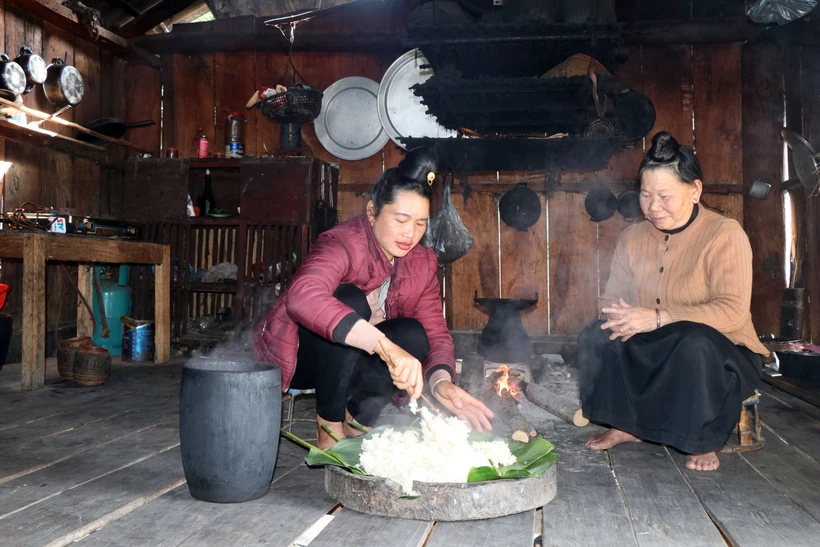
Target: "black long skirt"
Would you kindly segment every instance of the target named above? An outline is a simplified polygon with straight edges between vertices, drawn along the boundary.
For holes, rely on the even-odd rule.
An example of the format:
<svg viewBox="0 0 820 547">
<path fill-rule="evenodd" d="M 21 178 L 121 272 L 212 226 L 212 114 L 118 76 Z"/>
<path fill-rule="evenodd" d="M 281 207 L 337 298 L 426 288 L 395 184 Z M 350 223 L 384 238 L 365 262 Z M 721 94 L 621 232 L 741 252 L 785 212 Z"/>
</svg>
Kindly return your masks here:
<svg viewBox="0 0 820 547">
<path fill-rule="evenodd" d="M 584 413 L 590 420 L 623 430 L 645 440 L 670 445 L 683 452 L 697 454 L 719 450 L 724 446 L 738 420 L 743 400 L 752 395 L 762 375 L 763 357 L 742 346 L 736 345 L 715 329 L 699 323 L 687 322 L 673 323 L 651 332 L 635 335 L 626 342 L 609 340 L 610 330 L 601 330 L 602 320 L 589 324 L 579 337 L 578 352 L 580 395 Z"/>
</svg>

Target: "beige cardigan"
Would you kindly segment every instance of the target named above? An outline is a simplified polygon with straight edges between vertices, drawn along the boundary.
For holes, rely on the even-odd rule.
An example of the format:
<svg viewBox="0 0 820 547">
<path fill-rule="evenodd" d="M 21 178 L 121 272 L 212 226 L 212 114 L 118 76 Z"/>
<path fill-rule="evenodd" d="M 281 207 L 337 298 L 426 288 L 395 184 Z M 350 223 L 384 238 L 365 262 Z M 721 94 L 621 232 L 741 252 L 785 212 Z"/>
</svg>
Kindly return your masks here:
<svg viewBox="0 0 820 547">
<path fill-rule="evenodd" d="M 690 321 L 706 324 L 716 329 L 736 344 L 743 345 L 756 353 L 768 356 L 768 351 L 759 341 L 752 323 L 750 308 L 752 288 L 752 252 L 748 238 L 738 222 L 700 207 L 697 217 L 687 228 L 676 234 L 666 234 L 655 228 L 651 222 L 640 222 L 625 229 L 619 237 L 605 291 L 599 301 L 599 310 L 622 298 L 628 303 L 646 308 L 667 310 L 673 321 Z"/>
</svg>

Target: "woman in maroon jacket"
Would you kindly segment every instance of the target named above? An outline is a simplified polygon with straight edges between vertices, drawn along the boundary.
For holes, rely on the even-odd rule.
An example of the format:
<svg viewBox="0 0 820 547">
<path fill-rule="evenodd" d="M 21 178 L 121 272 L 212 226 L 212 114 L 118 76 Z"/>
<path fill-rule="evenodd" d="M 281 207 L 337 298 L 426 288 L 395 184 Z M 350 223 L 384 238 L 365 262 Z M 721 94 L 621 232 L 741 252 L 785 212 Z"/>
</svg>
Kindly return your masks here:
<svg viewBox="0 0 820 547">
<path fill-rule="evenodd" d="M 354 419 L 365 425 L 372 425 L 396 391 L 406 390 L 413 401 L 421 395 L 425 380 L 438 401 L 477 430 L 490 429 L 491 412 L 486 406 L 453 383 L 455 376 L 454 346 L 443 316 L 437 274 L 438 262 L 432 250 L 418 245 L 426 231 L 437 160 L 432 150 L 414 149 L 396 167 L 386 171 L 376 183 L 365 215 L 356 217 L 320 235 L 311 252 L 297 272 L 290 287 L 256 329 L 254 344 L 257 357 L 282 367 L 283 388 L 316 388 L 318 424 L 326 424 L 339 438 L 358 434 L 345 420 Z M 317 427 L 319 447 L 331 447 L 335 442 L 321 427 Z"/>
</svg>

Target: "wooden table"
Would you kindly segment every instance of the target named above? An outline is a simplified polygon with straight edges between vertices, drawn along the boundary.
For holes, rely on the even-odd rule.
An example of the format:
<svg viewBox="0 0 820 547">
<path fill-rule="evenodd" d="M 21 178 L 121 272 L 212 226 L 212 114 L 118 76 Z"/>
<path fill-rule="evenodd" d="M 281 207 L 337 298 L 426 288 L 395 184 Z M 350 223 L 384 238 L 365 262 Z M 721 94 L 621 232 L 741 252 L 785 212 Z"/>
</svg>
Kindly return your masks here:
<svg viewBox="0 0 820 547">
<path fill-rule="evenodd" d="M 92 237 L 43 233 L 15 232 L 4 230 L 0 235 L 0 258 L 20 258 L 23 262 L 22 380 L 22 390 L 27 391 L 44 388 L 46 333 L 46 261 L 51 260 L 84 264 L 91 263 L 128 263 L 156 265 L 155 278 L 155 362 L 162 363 L 170 359 L 170 246 L 163 245 Z M 77 322 L 77 336 L 93 336 L 93 320 L 87 309 L 78 295 Z M 88 303 L 92 303 L 93 293 L 93 268 L 80 266 L 78 273 L 78 288 Z"/>
</svg>

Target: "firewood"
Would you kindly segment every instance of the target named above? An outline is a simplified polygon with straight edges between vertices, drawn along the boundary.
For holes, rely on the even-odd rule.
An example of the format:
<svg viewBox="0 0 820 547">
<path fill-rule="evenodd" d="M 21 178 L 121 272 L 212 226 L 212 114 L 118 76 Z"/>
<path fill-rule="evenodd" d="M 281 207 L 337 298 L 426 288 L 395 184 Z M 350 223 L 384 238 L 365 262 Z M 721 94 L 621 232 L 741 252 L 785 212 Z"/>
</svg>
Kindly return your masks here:
<svg viewBox="0 0 820 547">
<path fill-rule="evenodd" d="M 578 404 L 568 400 L 540 385 L 524 382 L 519 382 L 519 389 L 526 397 L 529 401 L 553 414 L 578 427 L 583 427 L 589 424 L 589 420 L 583 416 L 583 413 Z"/>
<path fill-rule="evenodd" d="M 474 395 L 486 404 L 493 413 L 497 417 L 513 430 L 512 439 L 520 442 L 527 443 L 530 437 L 534 437 L 538 434 L 535 429 L 521 414 L 514 399 L 510 395 L 499 396 L 487 386 L 485 385 L 480 387 Z"/>
</svg>

